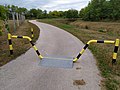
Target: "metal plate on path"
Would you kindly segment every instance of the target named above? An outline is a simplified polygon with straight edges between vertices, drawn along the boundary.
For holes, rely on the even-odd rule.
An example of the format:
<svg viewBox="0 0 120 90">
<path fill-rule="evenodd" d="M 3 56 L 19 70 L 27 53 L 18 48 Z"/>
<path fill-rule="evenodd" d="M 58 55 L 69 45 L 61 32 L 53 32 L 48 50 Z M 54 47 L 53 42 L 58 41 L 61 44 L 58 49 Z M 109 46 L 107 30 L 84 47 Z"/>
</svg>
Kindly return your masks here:
<svg viewBox="0 0 120 90">
<path fill-rule="evenodd" d="M 45 57 L 47 58 L 43 58 L 40 63 L 41 66 L 48 67 L 62 68 L 72 68 L 73 66 L 73 59 L 61 58 L 55 58 Z"/>
</svg>

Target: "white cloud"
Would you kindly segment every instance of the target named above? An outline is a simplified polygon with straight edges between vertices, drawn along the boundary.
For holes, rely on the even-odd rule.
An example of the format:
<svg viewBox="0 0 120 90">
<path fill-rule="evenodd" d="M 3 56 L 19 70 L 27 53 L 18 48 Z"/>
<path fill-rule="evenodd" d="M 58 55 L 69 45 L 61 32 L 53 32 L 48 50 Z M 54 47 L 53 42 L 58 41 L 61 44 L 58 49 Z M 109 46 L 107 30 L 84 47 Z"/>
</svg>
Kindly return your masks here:
<svg viewBox="0 0 120 90">
<path fill-rule="evenodd" d="M 11 4 L 16 5 L 21 7 L 25 7 L 29 9 L 34 8 L 40 8 L 41 9 L 50 11 L 50 10 L 54 11 L 52 10 L 67 10 L 72 8 L 80 10 L 82 8 L 86 6 L 87 6 L 87 5 L 90 0 L 3 0 L 5 1 L 1 0 L 0 0 L 0 4 L 4 5 L 5 4 L 9 4 L 13 5 Z"/>
<path fill-rule="evenodd" d="M 71 8 L 78 9 L 79 10 L 84 7 L 87 6 L 87 5 L 89 1 L 90 0 L 55 0 L 57 1 L 53 1 L 43 6 L 42 8 L 49 10 L 67 10 Z"/>
</svg>

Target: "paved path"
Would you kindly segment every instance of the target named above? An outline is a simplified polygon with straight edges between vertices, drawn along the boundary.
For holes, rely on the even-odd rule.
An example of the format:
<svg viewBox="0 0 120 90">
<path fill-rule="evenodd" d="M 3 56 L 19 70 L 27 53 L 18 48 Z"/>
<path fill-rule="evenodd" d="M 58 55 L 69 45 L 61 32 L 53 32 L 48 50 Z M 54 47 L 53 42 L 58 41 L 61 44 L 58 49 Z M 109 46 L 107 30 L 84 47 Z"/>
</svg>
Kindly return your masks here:
<svg viewBox="0 0 120 90">
<path fill-rule="evenodd" d="M 55 68 L 50 68 L 39 66 L 39 59 L 33 49 L 34 48 L 31 48 L 24 54 L 7 64 L 1 67 L 0 68 L 0 90 L 99 90 L 101 89 L 99 85 L 100 83 L 101 77 L 99 76 L 99 72 L 96 65 L 96 62 L 93 56 L 89 50 L 86 50 L 86 51 L 82 56 L 78 62 L 73 65 L 75 66 L 71 69 Z M 58 56 L 75 57 L 82 48 L 85 45 L 75 37 L 67 32 L 66 32 L 63 30 L 53 26 L 46 24 L 34 21 L 29 21 L 35 24 L 39 27 L 41 31 L 40 36 L 36 43 L 36 45 L 43 56 Z M 85 85 L 81 85 L 79 86 L 73 85 L 73 81 L 76 80 L 82 80 L 82 78 L 85 82 Z M 76 68 L 80 68 L 81 69 L 76 69 Z"/>
</svg>

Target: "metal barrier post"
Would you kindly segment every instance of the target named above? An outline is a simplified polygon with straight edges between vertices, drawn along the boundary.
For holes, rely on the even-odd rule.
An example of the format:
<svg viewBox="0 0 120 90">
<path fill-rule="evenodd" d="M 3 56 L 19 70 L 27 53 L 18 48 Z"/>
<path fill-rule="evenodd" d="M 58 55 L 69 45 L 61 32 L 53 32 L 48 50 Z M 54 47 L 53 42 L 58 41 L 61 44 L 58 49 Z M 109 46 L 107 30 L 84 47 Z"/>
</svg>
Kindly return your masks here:
<svg viewBox="0 0 120 90">
<path fill-rule="evenodd" d="M 119 44 L 120 40 L 118 39 L 116 39 L 115 44 L 113 56 L 112 63 L 113 64 L 117 63 L 116 62 L 117 54 L 119 46 Z"/>
<path fill-rule="evenodd" d="M 114 44 L 115 42 L 116 41 L 103 40 L 91 40 L 87 42 L 87 43 L 77 56 L 73 61 L 74 62 L 78 61 L 78 60 L 80 57 L 88 47 L 90 43 L 101 43 L 110 44 Z"/>
<path fill-rule="evenodd" d="M 42 59 L 43 57 L 39 52 L 37 48 L 34 43 L 33 43 L 31 38 L 27 36 L 17 36 L 13 35 L 12 38 L 21 38 L 28 39 L 30 42 L 32 46 L 36 52 L 39 58 Z"/>
<path fill-rule="evenodd" d="M 33 28 L 31 28 L 31 35 L 32 33 L 31 37 L 34 38 Z"/>
<path fill-rule="evenodd" d="M 8 33 L 8 39 L 10 52 L 10 55 L 13 55 L 13 48 L 12 44 L 11 35 L 12 34 Z"/>
</svg>

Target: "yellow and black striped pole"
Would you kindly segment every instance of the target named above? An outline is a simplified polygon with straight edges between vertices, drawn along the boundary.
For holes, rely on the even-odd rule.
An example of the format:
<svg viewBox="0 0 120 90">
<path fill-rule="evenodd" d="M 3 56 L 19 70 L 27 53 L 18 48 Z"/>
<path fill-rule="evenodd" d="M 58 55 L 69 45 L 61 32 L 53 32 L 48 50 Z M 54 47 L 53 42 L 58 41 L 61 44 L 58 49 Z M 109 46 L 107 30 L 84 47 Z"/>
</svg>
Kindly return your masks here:
<svg viewBox="0 0 120 90">
<path fill-rule="evenodd" d="M 17 36 L 13 35 L 12 38 L 21 38 L 28 39 L 30 42 L 32 46 L 36 52 L 39 58 L 42 59 L 43 58 L 41 54 L 39 52 L 37 48 L 34 43 L 33 43 L 31 38 L 27 36 Z"/>
<path fill-rule="evenodd" d="M 34 38 L 33 28 L 31 28 L 31 35 L 32 33 L 31 37 Z"/>
<path fill-rule="evenodd" d="M 115 46 L 113 55 L 112 64 L 115 64 L 116 62 L 117 54 L 119 46 L 119 44 L 120 40 L 118 39 L 116 39 L 115 44 Z"/>
<path fill-rule="evenodd" d="M 12 44 L 11 35 L 12 34 L 8 33 L 8 39 L 10 52 L 10 55 L 13 55 L 13 48 Z"/>
<path fill-rule="evenodd" d="M 88 47 L 90 43 L 101 43 L 110 44 L 114 44 L 115 42 L 116 41 L 103 40 L 92 40 L 88 41 L 86 45 L 84 47 L 80 52 L 77 57 L 72 61 L 75 62 L 76 62 L 84 52 Z"/>
</svg>

